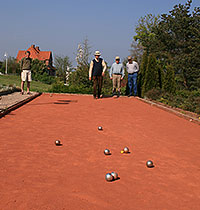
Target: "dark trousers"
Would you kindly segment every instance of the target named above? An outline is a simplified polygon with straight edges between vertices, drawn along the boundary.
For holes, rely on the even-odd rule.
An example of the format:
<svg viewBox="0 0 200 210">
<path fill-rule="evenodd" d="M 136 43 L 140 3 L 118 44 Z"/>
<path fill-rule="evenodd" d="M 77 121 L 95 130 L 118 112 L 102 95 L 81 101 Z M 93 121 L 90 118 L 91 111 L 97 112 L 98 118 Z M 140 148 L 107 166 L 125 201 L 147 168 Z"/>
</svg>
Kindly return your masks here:
<svg viewBox="0 0 200 210">
<path fill-rule="evenodd" d="M 100 98 L 102 86 L 103 77 L 101 76 L 93 76 L 93 95 L 95 98 L 97 93 L 98 94 L 98 98 Z"/>
</svg>

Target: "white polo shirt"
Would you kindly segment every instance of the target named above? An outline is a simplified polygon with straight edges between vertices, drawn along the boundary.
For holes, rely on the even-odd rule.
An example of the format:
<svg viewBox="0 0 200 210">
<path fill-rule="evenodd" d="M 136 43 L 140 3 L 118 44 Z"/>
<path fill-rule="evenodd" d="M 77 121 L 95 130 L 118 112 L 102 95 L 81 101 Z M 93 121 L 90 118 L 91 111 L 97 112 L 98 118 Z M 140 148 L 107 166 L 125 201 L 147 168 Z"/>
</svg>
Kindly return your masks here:
<svg viewBox="0 0 200 210">
<path fill-rule="evenodd" d="M 137 62 L 134 61 L 133 60 L 131 65 L 129 62 L 126 64 L 127 72 L 130 74 L 135 73 L 139 71 L 139 66 Z"/>
</svg>

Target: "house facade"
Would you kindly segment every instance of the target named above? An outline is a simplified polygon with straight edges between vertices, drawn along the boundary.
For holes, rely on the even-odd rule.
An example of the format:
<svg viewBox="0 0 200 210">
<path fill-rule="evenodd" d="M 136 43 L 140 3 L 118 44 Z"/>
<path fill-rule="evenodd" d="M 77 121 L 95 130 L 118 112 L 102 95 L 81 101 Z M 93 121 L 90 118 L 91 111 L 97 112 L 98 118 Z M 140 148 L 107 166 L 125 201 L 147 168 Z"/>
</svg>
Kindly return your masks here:
<svg viewBox="0 0 200 210">
<path fill-rule="evenodd" d="M 55 68 L 53 67 L 53 63 L 52 52 L 50 51 L 41 51 L 39 47 L 40 46 L 31 45 L 31 47 L 30 47 L 26 50 L 19 50 L 16 58 L 17 62 L 20 62 L 25 56 L 25 52 L 28 51 L 30 52 L 30 57 L 33 59 L 37 59 L 44 62 L 46 64 L 47 68 L 49 71 L 49 75 L 55 75 Z"/>
</svg>

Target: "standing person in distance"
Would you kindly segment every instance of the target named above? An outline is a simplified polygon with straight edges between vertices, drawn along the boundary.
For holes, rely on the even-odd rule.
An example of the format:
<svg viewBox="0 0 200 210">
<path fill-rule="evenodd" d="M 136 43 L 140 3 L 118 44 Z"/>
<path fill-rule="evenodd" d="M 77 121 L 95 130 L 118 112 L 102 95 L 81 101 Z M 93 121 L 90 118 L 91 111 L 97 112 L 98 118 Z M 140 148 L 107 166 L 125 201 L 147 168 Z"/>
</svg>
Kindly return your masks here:
<svg viewBox="0 0 200 210">
<path fill-rule="evenodd" d="M 139 68 L 139 66 L 137 62 L 132 60 L 132 57 L 130 56 L 128 56 L 128 64 L 127 62 L 126 67 L 128 75 L 128 81 L 129 93 L 128 97 L 133 96 L 133 92 L 131 91 L 134 91 L 134 96 L 138 95 L 137 94 L 137 79 Z"/>
<path fill-rule="evenodd" d="M 92 80 L 93 78 L 93 95 L 94 99 L 99 98 L 100 98 L 101 94 L 101 93 L 103 78 L 104 75 L 107 67 L 106 66 L 105 61 L 101 58 L 100 57 L 101 55 L 99 51 L 96 51 L 94 55 L 95 57 L 96 58 L 92 60 L 90 64 L 89 73 L 89 80 Z"/>
<path fill-rule="evenodd" d="M 23 96 L 24 92 L 24 84 L 26 80 L 27 82 L 27 94 L 30 94 L 30 82 L 32 81 L 31 74 L 31 69 L 32 59 L 30 57 L 30 52 L 28 51 L 25 52 L 25 56 L 26 57 L 22 58 L 20 65 L 20 68 L 22 72 L 21 73 L 21 93 Z"/>
<path fill-rule="evenodd" d="M 112 95 L 113 97 L 116 93 L 116 88 L 117 90 L 117 97 L 121 96 L 120 95 L 121 81 L 122 79 L 123 81 L 124 75 L 124 70 L 123 65 L 120 61 L 120 57 L 118 56 L 116 56 L 115 60 L 116 62 L 112 64 L 110 71 L 110 79 L 112 80 L 113 84 L 113 90 Z"/>
</svg>

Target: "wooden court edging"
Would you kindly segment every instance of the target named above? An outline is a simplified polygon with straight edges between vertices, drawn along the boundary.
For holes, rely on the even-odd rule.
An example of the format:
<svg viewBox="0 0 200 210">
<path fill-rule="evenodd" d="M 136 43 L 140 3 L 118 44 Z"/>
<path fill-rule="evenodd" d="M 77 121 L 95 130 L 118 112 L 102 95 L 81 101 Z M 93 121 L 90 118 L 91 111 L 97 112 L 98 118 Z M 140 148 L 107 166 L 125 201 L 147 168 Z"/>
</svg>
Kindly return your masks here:
<svg viewBox="0 0 200 210">
<path fill-rule="evenodd" d="M 34 94 L 34 95 L 19 102 L 11 106 L 6 109 L 2 110 L 2 112 L 0 112 L 0 118 L 4 117 L 6 115 L 12 111 L 17 109 L 18 108 L 31 101 L 42 94 L 43 93 L 38 93 Z"/>
</svg>

